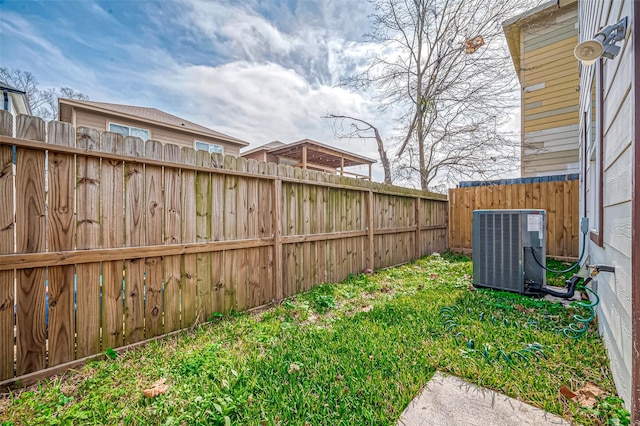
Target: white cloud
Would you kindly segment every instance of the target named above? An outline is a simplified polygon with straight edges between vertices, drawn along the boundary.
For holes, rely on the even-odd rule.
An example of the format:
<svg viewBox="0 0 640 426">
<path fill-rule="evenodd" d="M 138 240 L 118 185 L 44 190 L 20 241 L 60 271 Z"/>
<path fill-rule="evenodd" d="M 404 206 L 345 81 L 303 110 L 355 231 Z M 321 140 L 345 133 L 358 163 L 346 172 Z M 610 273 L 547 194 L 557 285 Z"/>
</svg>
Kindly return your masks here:
<svg viewBox="0 0 640 426">
<path fill-rule="evenodd" d="M 169 71 L 171 79 L 161 73 L 155 75 L 155 82 L 162 85 L 175 97 L 199 117 L 203 124 L 208 123 L 217 129 L 244 138 L 253 143 L 264 143 L 273 140 L 292 141 L 308 137 L 327 142 L 333 139 L 330 121 L 320 119 L 328 111 L 349 111 L 355 115 L 368 113 L 371 105 L 360 96 L 340 88 L 310 84 L 295 71 L 273 63 L 252 63 L 244 61 L 235 61 L 217 67 L 201 66 L 176 66 Z"/>
</svg>

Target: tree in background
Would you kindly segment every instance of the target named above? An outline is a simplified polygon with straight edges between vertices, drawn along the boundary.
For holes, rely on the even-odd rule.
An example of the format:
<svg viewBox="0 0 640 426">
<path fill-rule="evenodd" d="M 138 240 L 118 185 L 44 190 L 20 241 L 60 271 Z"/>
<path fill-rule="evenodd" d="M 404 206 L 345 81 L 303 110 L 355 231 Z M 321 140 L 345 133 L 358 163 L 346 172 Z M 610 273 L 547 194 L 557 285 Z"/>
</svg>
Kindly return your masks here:
<svg viewBox="0 0 640 426">
<path fill-rule="evenodd" d="M 58 97 L 82 100 L 88 100 L 89 97 L 68 87 L 62 87 L 58 89 L 52 88 L 41 89 L 38 82 L 32 72 L 11 68 L 0 67 L 0 80 L 17 89 L 24 91 L 27 95 L 30 107 L 33 114 L 40 117 L 46 121 L 54 120 L 58 119 Z"/>
<path fill-rule="evenodd" d="M 384 173 L 384 184 L 392 184 L 392 178 L 391 167 L 383 141 L 379 131 L 375 126 L 364 120 L 350 116 L 344 115 L 340 115 L 328 113 L 324 118 L 329 118 L 334 120 L 333 125 L 334 134 L 337 138 L 342 139 L 360 138 L 361 139 L 374 139 L 377 144 L 378 152 Z M 346 121 L 349 125 L 348 131 L 344 126 Z"/>
<path fill-rule="evenodd" d="M 501 23 L 515 14 L 515 1 L 457 0 L 374 0 L 373 32 L 365 37 L 374 44 L 383 46 L 382 50 L 364 71 L 348 79 L 345 85 L 374 95 L 381 113 L 393 115 L 399 135 L 393 177 L 406 183 L 415 182 L 424 190 L 434 190 L 437 186 L 456 182 L 462 178 L 479 177 L 488 178 L 515 168 L 518 161 L 518 141 L 508 137 L 505 127 L 510 112 L 517 108 L 515 76 L 504 39 Z"/>
</svg>

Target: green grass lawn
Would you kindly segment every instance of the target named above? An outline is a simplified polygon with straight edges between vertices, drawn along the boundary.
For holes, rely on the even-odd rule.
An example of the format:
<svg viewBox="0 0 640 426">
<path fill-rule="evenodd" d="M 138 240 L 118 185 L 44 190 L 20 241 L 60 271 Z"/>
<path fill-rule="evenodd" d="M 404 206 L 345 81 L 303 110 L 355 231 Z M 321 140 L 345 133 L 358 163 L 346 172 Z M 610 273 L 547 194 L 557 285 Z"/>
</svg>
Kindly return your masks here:
<svg viewBox="0 0 640 426">
<path fill-rule="evenodd" d="M 30 388 L 0 397 L 0 420 L 9 424 L 198 424 L 390 425 L 396 422 L 404 408 L 438 369 L 587 425 L 625 421 L 608 368 L 606 353 L 594 324 L 580 340 L 569 339 L 560 332 L 581 309 L 569 309 L 540 300 L 487 290 L 470 290 L 471 261 L 463 257 L 447 254 L 429 257 L 407 265 L 354 277 L 340 284 L 322 285 L 262 312 L 214 318 L 213 322 L 184 333 L 102 361 L 92 362 L 77 371 Z M 563 384 L 576 391 L 589 381 L 609 394 L 593 409 L 584 409 L 562 398 L 557 391 Z M 145 397 L 141 391 L 163 376 L 170 390 L 152 400 Z"/>
</svg>

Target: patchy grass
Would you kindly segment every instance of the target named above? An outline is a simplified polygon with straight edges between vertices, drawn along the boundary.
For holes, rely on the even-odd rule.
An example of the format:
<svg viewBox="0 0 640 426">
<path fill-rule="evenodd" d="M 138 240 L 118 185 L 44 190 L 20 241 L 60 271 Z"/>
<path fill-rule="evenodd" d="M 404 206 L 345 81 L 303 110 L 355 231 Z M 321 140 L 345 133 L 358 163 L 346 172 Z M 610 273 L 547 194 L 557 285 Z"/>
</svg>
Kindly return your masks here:
<svg viewBox="0 0 640 426">
<path fill-rule="evenodd" d="M 172 338 L 162 340 L 103 361 L 92 362 L 76 372 L 0 397 L 0 421 L 12 424 L 211 424 L 394 425 L 406 405 L 439 369 L 590 426 L 625 417 L 608 370 L 606 354 L 594 324 L 581 340 L 570 340 L 557 332 L 570 323 L 573 310 L 539 300 L 501 292 L 469 289 L 471 265 L 467 258 L 448 254 L 426 258 L 404 266 L 380 271 L 373 275 L 358 275 L 338 284 L 320 286 L 260 313 L 229 315 Z M 557 392 L 563 384 L 576 391 L 588 381 L 606 391 L 609 397 L 589 411 L 567 402 Z M 145 398 L 141 391 L 163 376 L 170 390 L 154 399 Z"/>
<path fill-rule="evenodd" d="M 572 277 L 576 273 L 580 270 L 577 267 L 568 272 L 562 273 L 557 273 L 547 272 L 547 285 L 559 287 L 566 287 L 565 281 Z M 553 270 L 560 271 L 565 270 L 570 267 L 573 266 L 574 262 L 565 262 L 561 261 L 551 258 L 547 258 L 546 267 Z"/>
</svg>

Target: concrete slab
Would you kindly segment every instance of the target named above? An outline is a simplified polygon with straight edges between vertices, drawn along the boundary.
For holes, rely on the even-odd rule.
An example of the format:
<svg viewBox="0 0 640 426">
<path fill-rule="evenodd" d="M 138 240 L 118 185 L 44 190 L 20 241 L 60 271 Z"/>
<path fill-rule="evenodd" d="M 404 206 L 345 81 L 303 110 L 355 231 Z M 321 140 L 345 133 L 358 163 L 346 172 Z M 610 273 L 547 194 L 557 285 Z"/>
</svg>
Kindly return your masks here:
<svg viewBox="0 0 640 426">
<path fill-rule="evenodd" d="M 566 307 L 570 307 L 573 302 L 582 300 L 582 294 L 580 291 L 576 290 L 573 297 L 568 299 L 560 298 L 554 296 L 548 295 L 544 296 L 544 299 L 553 303 L 561 303 Z M 549 289 L 555 291 L 559 293 L 563 293 L 567 291 L 567 289 L 562 287 L 546 286 Z"/>
<path fill-rule="evenodd" d="M 415 399 L 406 408 L 398 422 L 398 426 L 477 426 L 528 426 L 568 425 L 572 424 L 560 418 L 537 408 L 488 389 L 481 388 L 455 377 L 436 372 L 433 378 Z"/>
</svg>

